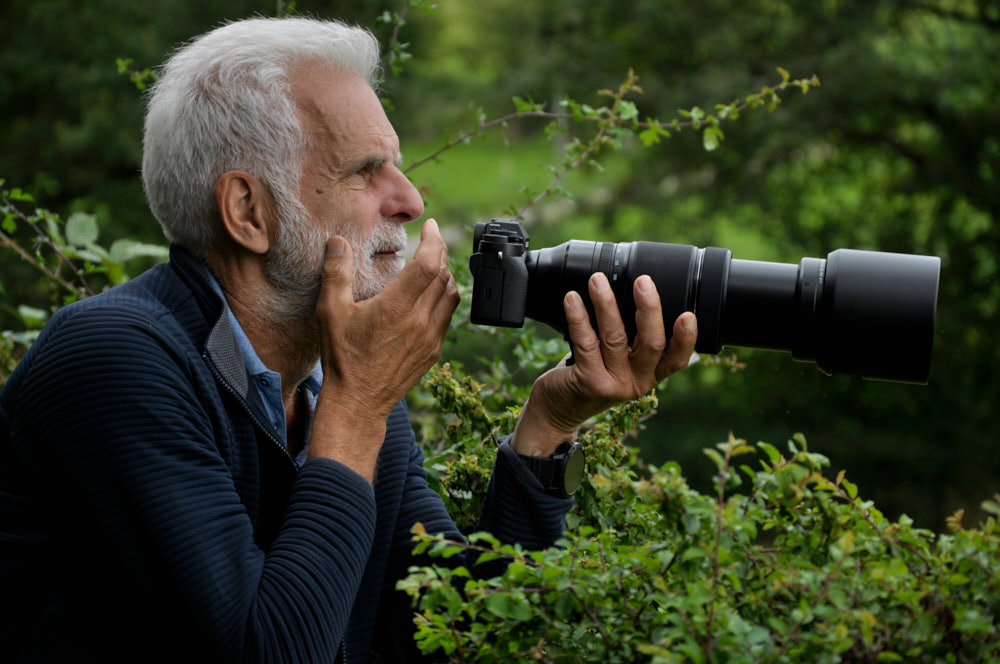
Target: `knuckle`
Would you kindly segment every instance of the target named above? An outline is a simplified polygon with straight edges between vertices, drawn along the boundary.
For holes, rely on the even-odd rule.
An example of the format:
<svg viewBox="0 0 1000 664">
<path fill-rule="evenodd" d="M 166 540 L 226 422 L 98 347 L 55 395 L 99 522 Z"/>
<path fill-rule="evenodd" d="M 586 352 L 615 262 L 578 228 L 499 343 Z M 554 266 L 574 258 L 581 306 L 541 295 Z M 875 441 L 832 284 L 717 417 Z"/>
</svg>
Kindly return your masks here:
<svg viewBox="0 0 1000 664">
<path fill-rule="evenodd" d="M 647 339 L 647 343 L 650 348 L 658 353 L 662 353 L 667 346 L 667 339 L 665 333 L 660 332 L 650 335 Z"/>
<path fill-rule="evenodd" d="M 575 346 L 580 352 L 587 353 L 592 353 L 598 351 L 600 347 L 600 342 L 596 337 L 590 336 L 578 341 L 574 341 Z"/>
<path fill-rule="evenodd" d="M 628 346 L 628 338 L 626 332 L 621 327 L 604 335 L 604 345 L 612 349 L 620 349 Z"/>
<path fill-rule="evenodd" d="M 435 261 L 423 257 L 414 261 L 424 279 L 429 282 L 436 278 L 438 278 L 440 274 L 440 265 Z"/>
</svg>

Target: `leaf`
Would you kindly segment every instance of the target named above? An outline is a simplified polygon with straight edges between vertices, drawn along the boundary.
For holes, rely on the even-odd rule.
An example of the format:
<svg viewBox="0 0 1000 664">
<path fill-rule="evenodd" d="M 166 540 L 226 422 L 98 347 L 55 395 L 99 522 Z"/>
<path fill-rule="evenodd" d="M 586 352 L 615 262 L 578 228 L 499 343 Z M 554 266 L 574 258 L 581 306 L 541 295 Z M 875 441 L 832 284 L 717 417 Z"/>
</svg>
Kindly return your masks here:
<svg viewBox="0 0 1000 664">
<path fill-rule="evenodd" d="M 494 592 L 488 596 L 486 603 L 486 607 L 488 611 L 501 618 L 507 618 L 510 614 L 510 599 L 508 594 L 504 592 Z"/>
<path fill-rule="evenodd" d="M 621 101 L 618 106 L 619 110 L 619 117 L 623 120 L 633 120 L 638 117 L 638 110 L 634 102 L 628 101 Z"/>
<path fill-rule="evenodd" d="M 24 305 L 20 305 L 17 309 L 17 314 L 28 328 L 39 328 L 43 326 L 48 317 L 48 312 L 44 310 Z"/>
<path fill-rule="evenodd" d="M 782 67 L 776 67 L 777 71 L 782 78 L 782 82 L 787 82 L 790 78 L 790 73 Z"/>
<path fill-rule="evenodd" d="M 526 100 L 516 95 L 513 100 L 517 113 L 524 113 L 538 110 L 539 106 L 530 100 Z"/>
<path fill-rule="evenodd" d="M 19 188 L 15 188 L 10 191 L 8 195 L 11 200 L 17 201 L 30 202 L 34 202 L 35 199 L 31 195 Z"/>
<path fill-rule="evenodd" d="M 1000 504 L 996 501 L 990 500 L 986 500 L 981 503 L 981 509 L 988 513 L 998 516 L 1000 516 Z"/>
<path fill-rule="evenodd" d="M 5 216 L 2 225 L 3 230 L 9 234 L 16 232 L 18 226 L 17 221 L 17 215 L 13 212 L 8 212 Z"/>
<path fill-rule="evenodd" d="M 707 152 L 710 152 L 719 146 L 719 136 L 712 130 L 716 127 L 706 127 L 701 136 L 701 143 Z"/>
<path fill-rule="evenodd" d="M 110 248 L 110 256 L 111 260 L 117 263 L 124 263 L 139 257 L 148 257 L 163 260 L 167 259 L 169 255 L 169 249 L 165 246 L 143 243 L 128 239 L 121 239 L 115 241 Z"/>
<path fill-rule="evenodd" d="M 708 557 L 708 553 L 704 548 L 693 546 L 684 551 L 681 557 L 681 561 L 684 562 Z"/>
<path fill-rule="evenodd" d="M 642 142 L 644 146 L 648 147 L 652 145 L 660 142 L 660 137 L 668 138 L 672 135 L 658 124 L 658 123 L 652 120 L 648 120 L 650 126 L 639 133 L 639 138 Z"/>
<path fill-rule="evenodd" d="M 502 555 L 494 552 L 483 552 L 477 559 L 475 565 L 477 566 L 490 561 L 502 558 Z"/>
<path fill-rule="evenodd" d="M 770 460 L 772 465 L 777 465 L 781 459 L 781 454 L 774 446 L 764 442 L 759 442 L 757 446 L 766 453 Z"/>
<path fill-rule="evenodd" d="M 715 464 L 720 471 L 724 465 L 724 460 L 722 456 L 715 450 L 708 448 L 703 449 L 703 451 Z"/>
<path fill-rule="evenodd" d="M 73 245 L 80 246 L 85 246 L 94 242 L 98 239 L 99 233 L 95 215 L 81 212 L 75 212 L 66 220 L 65 231 L 67 242 Z"/>
</svg>

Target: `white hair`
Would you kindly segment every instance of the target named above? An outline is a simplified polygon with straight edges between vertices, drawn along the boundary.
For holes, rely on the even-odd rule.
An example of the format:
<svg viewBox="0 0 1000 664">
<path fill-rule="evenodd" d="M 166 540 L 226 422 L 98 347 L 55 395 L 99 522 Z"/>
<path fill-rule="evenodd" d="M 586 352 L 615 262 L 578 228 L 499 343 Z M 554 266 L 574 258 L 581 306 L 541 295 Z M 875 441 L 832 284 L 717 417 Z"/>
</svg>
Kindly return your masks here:
<svg viewBox="0 0 1000 664">
<path fill-rule="evenodd" d="M 220 227 L 214 187 L 219 176 L 229 170 L 245 170 L 266 185 L 282 209 L 298 200 L 297 189 L 306 139 L 296 107 L 290 96 L 290 72 L 294 67 L 313 63 L 354 71 L 374 88 L 379 69 L 379 45 L 369 31 L 340 22 L 301 18 L 255 18 L 226 24 L 181 46 L 164 65 L 159 79 L 150 90 L 144 131 L 142 177 L 150 207 L 168 239 L 204 257 L 212 247 Z"/>
</svg>

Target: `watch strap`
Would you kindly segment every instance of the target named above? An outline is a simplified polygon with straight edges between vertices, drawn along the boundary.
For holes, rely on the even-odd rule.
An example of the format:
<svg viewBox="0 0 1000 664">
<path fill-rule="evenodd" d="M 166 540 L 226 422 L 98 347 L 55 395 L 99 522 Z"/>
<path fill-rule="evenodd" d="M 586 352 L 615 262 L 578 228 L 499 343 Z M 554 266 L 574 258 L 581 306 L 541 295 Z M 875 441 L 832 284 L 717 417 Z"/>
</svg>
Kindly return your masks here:
<svg viewBox="0 0 1000 664">
<path fill-rule="evenodd" d="M 559 488 L 556 482 L 556 475 L 560 466 L 560 460 L 550 457 L 539 457 L 535 456 L 519 455 L 526 465 L 540 482 L 545 490 L 549 492 L 558 491 Z"/>
</svg>

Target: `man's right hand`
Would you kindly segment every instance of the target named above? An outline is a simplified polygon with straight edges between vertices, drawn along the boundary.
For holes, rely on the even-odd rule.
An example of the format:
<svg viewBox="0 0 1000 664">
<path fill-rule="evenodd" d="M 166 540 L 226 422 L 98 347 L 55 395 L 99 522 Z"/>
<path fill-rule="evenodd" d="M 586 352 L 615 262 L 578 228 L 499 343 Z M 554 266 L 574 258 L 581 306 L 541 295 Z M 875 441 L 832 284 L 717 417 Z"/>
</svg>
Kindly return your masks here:
<svg viewBox="0 0 1000 664">
<path fill-rule="evenodd" d="M 375 463 L 385 435 L 385 422 L 392 409 L 412 388 L 439 358 L 443 341 L 459 297 L 447 260 L 448 252 L 435 221 L 431 219 L 423 224 L 420 242 L 413 259 L 383 291 L 371 299 L 355 302 L 353 296 L 354 259 L 350 244 L 339 235 L 328 240 L 317 309 L 320 330 L 321 358 L 324 375 L 310 439 L 309 456 L 324 456 L 344 463 L 369 480 L 373 478 Z"/>
</svg>

